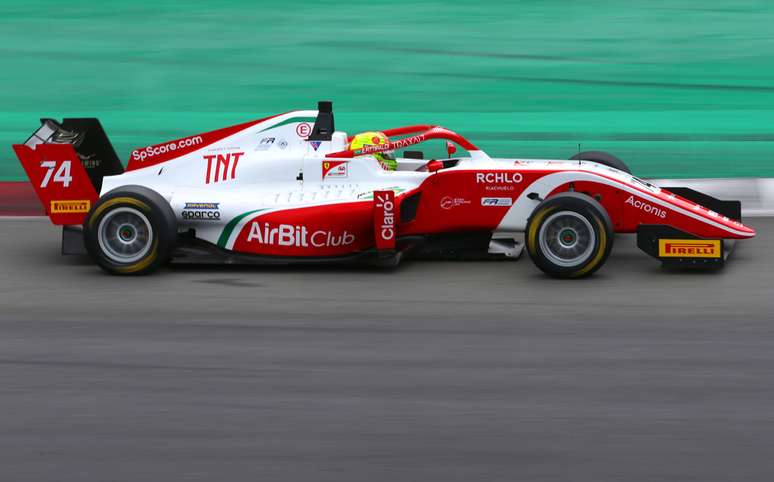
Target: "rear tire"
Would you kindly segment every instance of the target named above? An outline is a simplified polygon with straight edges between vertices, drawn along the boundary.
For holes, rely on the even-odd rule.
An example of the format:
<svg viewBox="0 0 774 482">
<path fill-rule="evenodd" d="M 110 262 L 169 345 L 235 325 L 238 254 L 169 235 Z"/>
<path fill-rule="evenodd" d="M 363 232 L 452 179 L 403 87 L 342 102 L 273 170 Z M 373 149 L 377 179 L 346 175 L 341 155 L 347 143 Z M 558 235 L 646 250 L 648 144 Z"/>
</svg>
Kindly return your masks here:
<svg viewBox="0 0 774 482">
<path fill-rule="evenodd" d="M 84 240 L 87 251 L 100 267 L 111 274 L 130 275 L 140 275 L 150 273 L 168 261 L 177 239 L 177 222 L 173 212 L 167 201 L 156 192 L 142 186 L 125 186 L 111 191 L 98 200 L 84 222 Z"/>
<path fill-rule="evenodd" d="M 558 278 L 578 278 L 590 275 L 604 264 L 611 250 L 613 242 L 613 232 L 610 219 L 603 207 L 594 199 L 583 194 L 572 192 L 558 194 L 541 202 L 533 212 L 528 221 L 526 233 L 526 246 L 529 254 L 536 266 L 550 276 Z"/>
<path fill-rule="evenodd" d="M 625 163 L 615 156 L 609 153 L 602 151 L 585 151 L 576 154 L 569 159 L 572 160 L 586 160 L 594 162 L 623 171 L 631 175 L 631 170 Z"/>
</svg>

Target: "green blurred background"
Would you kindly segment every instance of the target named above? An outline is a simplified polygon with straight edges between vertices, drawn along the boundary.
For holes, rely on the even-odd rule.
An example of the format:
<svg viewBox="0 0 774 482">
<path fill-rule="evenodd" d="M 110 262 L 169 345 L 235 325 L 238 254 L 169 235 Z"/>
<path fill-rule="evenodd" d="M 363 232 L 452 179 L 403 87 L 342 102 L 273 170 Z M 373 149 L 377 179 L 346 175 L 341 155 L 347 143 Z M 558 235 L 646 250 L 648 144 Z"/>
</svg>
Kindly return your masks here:
<svg viewBox="0 0 774 482">
<path fill-rule="evenodd" d="M 99 116 L 122 159 L 134 148 L 297 108 L 313 108 L 317 99 L 333 99 L 338 129 L 353 131 L 414 123 L 440 123 L 467 136 L 493 156 L 567 158 L 580 148 L 609 150 L 629 163 L 637 174 L 648 177 L 715 177 L 774 176 L 774 2 L 768 1 L 538 1 L 487 2 L 477 1 L 416 2 L 403 0 L 258 2 L 174 1 L 3 1 L 0 10 L 0 144 L 0 180 L 25 179 L 9 145 L 23 141 L 38 125 L 38 117 Z"/>
</svg>

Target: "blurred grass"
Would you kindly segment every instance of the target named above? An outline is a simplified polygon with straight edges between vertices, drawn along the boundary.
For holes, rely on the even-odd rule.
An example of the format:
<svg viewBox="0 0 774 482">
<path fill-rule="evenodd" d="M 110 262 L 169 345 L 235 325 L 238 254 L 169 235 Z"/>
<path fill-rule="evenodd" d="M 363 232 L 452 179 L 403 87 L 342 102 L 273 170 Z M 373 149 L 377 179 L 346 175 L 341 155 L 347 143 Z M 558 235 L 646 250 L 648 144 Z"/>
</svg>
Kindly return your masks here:
<svg viewBox="0 0 774 482">
<path fill-rule="evenodd" d="M 414 2 L 403 0 L 365 2 L 220 2 L 184 0 L 165 2 L 37 1 L 0 6 L 0 145 L 0 180 L 25 179 L 9 145 L 23 140 L 38 126 L 38 117 L 98 116 L 124 160 L 132 148 L 297 108 L 312 108 L 318 99 L 333 99 L 338 129 L 353 131 L 413 123 L 439 123 L 465 134 L 493 156 L 567 158 L 580 148 L 613 151 L 642 176 L 667 177 L 774 176 L 774 3 L 767 1 L 642 1 L 628 5 L 615 1 Z"/>
</svg>

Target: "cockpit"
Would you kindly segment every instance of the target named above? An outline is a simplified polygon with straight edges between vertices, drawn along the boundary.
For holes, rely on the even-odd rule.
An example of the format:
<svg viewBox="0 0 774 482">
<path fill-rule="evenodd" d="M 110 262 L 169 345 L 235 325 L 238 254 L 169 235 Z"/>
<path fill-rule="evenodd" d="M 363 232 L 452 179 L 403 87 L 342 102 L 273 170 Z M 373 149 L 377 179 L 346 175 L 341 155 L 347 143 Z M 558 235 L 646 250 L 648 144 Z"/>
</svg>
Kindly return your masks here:
<svg viewBox="0 0 774 482">
<path fill-rule="evenodd" d="M 375 171 L 407 171 L 432 172 L 457 165 L 462 159 L 452 157 L 459 147 L 467 151 L 471 157 L 487 157 L 479 148 L 462 136 L 441 126 L 426 124 L 406 126 L 377 131 L 366 131 L 353 135 L 334 130 L 332 107 L 331 103 L 323 101 L 319 103 L 317 120 L 307 140 L 315 146 L 315 152 L 320 142 L 329 141 L 328 148 L 319 152 L 323 166 L 322 178 L 349 176 L 345 171 L 367 164 Z M 424 152 L 413 147 L 435 139 L 444 142 L 447 157 L 439 160 L 425 157 Z M 373 141 L 362 137 L 373 137 Z"/>
</svg>

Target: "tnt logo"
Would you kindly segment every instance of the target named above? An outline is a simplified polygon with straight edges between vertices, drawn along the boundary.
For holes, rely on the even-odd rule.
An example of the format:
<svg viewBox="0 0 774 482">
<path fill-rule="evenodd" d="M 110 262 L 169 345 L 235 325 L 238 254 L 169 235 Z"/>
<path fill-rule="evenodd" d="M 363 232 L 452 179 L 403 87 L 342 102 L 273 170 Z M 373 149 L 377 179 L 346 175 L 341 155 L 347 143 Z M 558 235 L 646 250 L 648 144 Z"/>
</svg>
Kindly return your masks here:
<svg viewBox="0 0 774 482">
<path fill-rule="evenodd" d="M 235 179 L 236 170 L 239 160 L 244 155 L 244 151 L 231 153 L 212 155 L 204 155 L 203 157 L 207 162 L 207 166 L 205 183 L 209 184 L 213 182 L 217 182 Z"/>
</svg>

